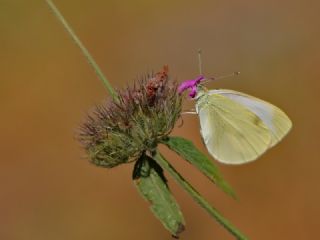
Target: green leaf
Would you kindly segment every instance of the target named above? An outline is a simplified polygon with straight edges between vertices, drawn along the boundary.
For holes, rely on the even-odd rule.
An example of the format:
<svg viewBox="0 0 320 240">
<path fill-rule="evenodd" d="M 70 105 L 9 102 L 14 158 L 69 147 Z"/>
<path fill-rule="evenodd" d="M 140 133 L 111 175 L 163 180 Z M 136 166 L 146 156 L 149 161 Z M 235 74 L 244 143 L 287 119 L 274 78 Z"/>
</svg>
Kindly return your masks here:
<svg viewBox="0 0 320 240">
<path fill-rule="evenodd" d="M 196 148 L 192 142 L 183 138 L 179 137 L 170 137 L 166 140 L 162 142 L 178 154 L 183 158 L 196 167 L 212 181 L 225 192 L 235 198 L 235 193 L 229 185 L 223 178 L 218 169 L 213 163 L 210 159 Z"/>
<path fill-rule="evenodd" d="M 150 207 L 153 213 L 162 223 L 166 229 L 170 231 L 173 236 L 176 237 L 185 229 L 185 222 L 181 211 L 177 203 L 171 193 L 167 185 L 167 181 L 164 175 L 161 167 L 151 158 L 144 153 L 136 163 L 133 172 L 133 178 L 136 186 L 138 190 L 141 194 L 151 205 Z"/>
<path fill-rule="evenodd" d="M 185 191 L 187 191 L 200 206 L 206 210 L 210 215 L 235 237 L 240 240 L 247 240 L 247 238 L 226 219 L 213 207 L 189 184 L 174 168 L 159 152 L 155 152 L 154 158 L 161 167 L 170 173 L 173 178 L 177 181 L 177 183 L 181 185 Z"/>
</svg>

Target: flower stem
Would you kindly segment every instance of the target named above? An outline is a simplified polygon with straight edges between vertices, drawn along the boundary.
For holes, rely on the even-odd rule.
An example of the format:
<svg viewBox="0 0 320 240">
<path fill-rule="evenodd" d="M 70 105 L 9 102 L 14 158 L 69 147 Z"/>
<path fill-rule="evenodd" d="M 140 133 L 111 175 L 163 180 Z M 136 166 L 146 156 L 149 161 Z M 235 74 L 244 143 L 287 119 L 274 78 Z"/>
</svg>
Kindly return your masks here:
<svg viewBox="0 0 320 240">
<path fill-rule="evenodd" d="M 69 34 L 76 44 L 80 49 L 87 60 L 91 66 L 92 66 L 96 73 L 98 77 L 102 82 L 107 89 L 110 95 L 114 98 L 116 98 L 116 94 L 113 88 L 97 64 L 89 52 L 82 43 L 68 23 L 55 5 L 51 0 L 46 0 L 46 2 L 57 18 L 62 24 L 65 29 Z"/>
<path fill-rule="evenodd" d="M 153 157 L 162 168 L 169 172 L 172 176 L 193 198 L 198 204 L 202 207 L 213 217 L 225 228 L 233 235 L 237 238 L 235 239 L 243 240 L 247 240 L 247 239 L 241 232 L 231 225 L 232 224 L 227 220 L 214 208 L 189 184 L 174 168 L 159 152 L 156 152 L 156 153 Z"/>
</svg>

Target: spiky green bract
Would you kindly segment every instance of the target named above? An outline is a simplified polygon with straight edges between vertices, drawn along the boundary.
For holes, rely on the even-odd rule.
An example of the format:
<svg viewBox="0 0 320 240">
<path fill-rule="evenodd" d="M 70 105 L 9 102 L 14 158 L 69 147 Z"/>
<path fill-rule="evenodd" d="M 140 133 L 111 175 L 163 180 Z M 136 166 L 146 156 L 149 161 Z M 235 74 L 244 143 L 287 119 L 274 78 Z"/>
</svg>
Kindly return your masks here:
<svg viewBox="0 0 320 240">
<path fill-rule="evenodd" d="M 169 80 L 167 73 L 167 66 L 159 73 L 149 75 L 135 82 L 134 85 L 117 93 L 117 100 L 110 100 L 106 103 L 96 107 L 91 114 L 88 115 L 87 120 L 80 128 L 80 140 L 86 150 L 91 162 L 99 166 L 110 168 L 114 167 L 120 164 L 136 160 L 146 151 L 153 151 L 159 142 L 170 134 L 181 112 L 181 97 L 177 92 L 177 83 Z"/>
</svg>

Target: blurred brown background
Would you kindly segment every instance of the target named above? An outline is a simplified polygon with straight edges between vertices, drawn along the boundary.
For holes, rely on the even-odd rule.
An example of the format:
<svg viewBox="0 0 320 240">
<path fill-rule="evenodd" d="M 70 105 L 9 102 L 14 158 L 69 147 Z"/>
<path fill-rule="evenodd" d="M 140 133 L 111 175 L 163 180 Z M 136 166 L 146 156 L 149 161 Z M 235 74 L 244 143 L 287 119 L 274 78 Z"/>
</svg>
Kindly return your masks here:
<svg viewBox="0 0 320 240">
<path fill-rule="evenodd" d="M 235 201 L 226 196 L 193 168 L 174 155 L 166 152 L 168 158 L 221 212 L 251 239 L 319 239 L 320 196 L 319 185 L 320 90 L 319 45 L 320 28 L 319 1 L 252 1 L 167 1 L 123 1 L 55 0 L 57 5 L 78 34 L 115 87 L 120 88 L 131 82 L 137 76 L 150 70 L 158 70 L 165 64 L 169 64 L 172 76 L 180 81 L 194 77 L 198 74 L 196 50 L 202 48 L 205 73 L 210 76 L 217 76 L 236 71 L 241 71 L 241 76 L 213 83 L 209 87 L 220 87 L 243 91 L 271 102 L 285 110 L 293 121 L 294 127 L 290 134 L 278 145 L 256 162 L 238 167 L 219 165 L 226 178 L 237 192 L 239 200 Z M 0 134 L 1 163 L 0 161 L 0 240 L 24 240 L 149 239 L 172 239 L 150 212 L 147 204 L 137 193 L 131 181 L 132 164 L 109 170 L 90 165 L 83 157 L 84 153 L 75 139 L 75 133 L 87 110 L 107 97 L 107 92 L 60 24 L 47 7 L 45 1 L 35 0 L 0 0 Z M 169 177 L 171 187 L 184 212 L 188 228 L 180 237 L 185 240 L 234 239 L 215 222 Z M 173 134 L 192 139 L 204 151 L 200 138 L 197 117 L 188 116 L 184 118 L 184 126 L 175 130 Z"/>
</svg>

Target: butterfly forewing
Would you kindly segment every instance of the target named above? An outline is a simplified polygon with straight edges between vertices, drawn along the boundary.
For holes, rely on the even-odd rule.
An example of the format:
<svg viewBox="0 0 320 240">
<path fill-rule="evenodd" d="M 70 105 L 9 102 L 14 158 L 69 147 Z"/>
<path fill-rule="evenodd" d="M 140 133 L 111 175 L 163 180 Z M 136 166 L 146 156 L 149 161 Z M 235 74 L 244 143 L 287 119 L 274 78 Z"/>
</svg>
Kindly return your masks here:
<svg viewBox="0 0 320 240">
<path fill-rule="evenodd" d="M 271 135 L 269 129 L 263 121 L 253 112 L 241 104 L 236 102 L 225 96 L 211 92 L 210 94 L 206 93 L 197 99 L 196 108 L 199 115 L 202 136 L 209 153 L 219 161 L 228 164 L 240 164 L 253 161 L 267 150 L 271 143 Z"/>
<path fill-rule="evenodd" d="M 265 124 L 269 128 L 271 135 L 271 143 L 270 147 L 274 146 L 277 143 L 288 133 L 292 126 L 291 120 L 288 117 L 282 110 L 275 106 L 267 102 L 249 95 L 237 91 L 222 89 L 217 90 L 210 90 L 208 94 L 220 94 L 238 103 L 239 103 L 247 108 L 259 117 Z"/>
</svg>

